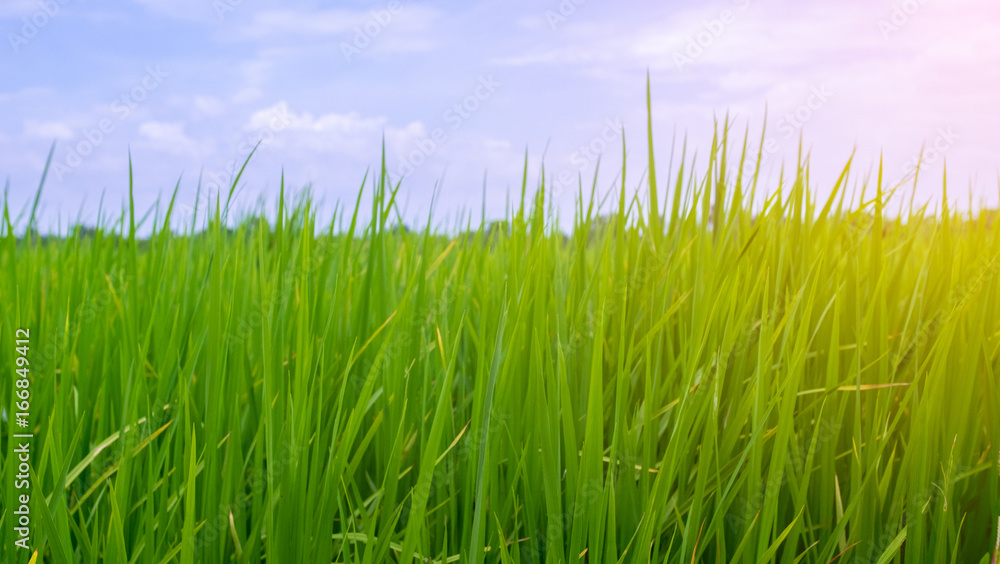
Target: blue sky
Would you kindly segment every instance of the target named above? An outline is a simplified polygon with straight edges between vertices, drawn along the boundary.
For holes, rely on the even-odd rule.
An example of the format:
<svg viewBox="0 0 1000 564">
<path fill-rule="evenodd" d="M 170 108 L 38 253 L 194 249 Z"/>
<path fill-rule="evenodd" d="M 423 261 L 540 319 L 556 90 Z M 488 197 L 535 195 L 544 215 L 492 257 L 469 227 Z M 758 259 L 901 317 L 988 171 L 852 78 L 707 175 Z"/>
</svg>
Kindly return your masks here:
<svg viewBox="0 0 1000 564">
<path fill-rule="evenodd" d="M 657 2 L 578 0 L 435 2 L 390 1 L 346 2 L 219 0 L 5 0 L 0 6 L 0 109 L 0 174 L 10 179 L 10 199 L 16 209 L 33 196 L 50 144 L 58 144 L 42 204 L 46 226 L 82 218 L 92 224 L 101 198 L 116 211 L 127 194 L 127 151 L 135 163 L 137 204 L 144 208 L 170 192 L 183 173 L 179 195 L 183 215 L 193 209 L 198 176 L 209 190 L 228 183 L 233 167 L 257 141 L 263 141 L 240 186 L 240 205 L 275 196 L 283 169 L 292 189 L 310 184 L 329 212 L 337 202 L 352 204 L 366 170 L 378 164 L 384 136 L 390 173 L 405 176 L 401 197 L 409 224 L 424 218 L 437 189 L 436 218 L 446 223 L 465 211 L 478 215 L 485 191 L 487 214 L 502 217 L 508 192 L 517 193 L 526 150 L 534 188 L 541 163 L 558 187 L 554 206 L 569 220 L 578 173 L 589 177 L 603 151 L 601 190 L 613 188 L 621 161 L 621 128 L 628 146 L 629 190 L 639 188 L 645 166 L 645 79 L 651 73 L 657 156 L 667 162 L 674 132 L 705 152 L 715 119 L 730 113 L 740 134 L 749 125 L 755 146 L 768 107 L 765 173 L 776 182 L 782 162 L 794 161 L 800 128 L 813 158 L 812 184 L 823 193 L 855 147 L 862 170 L 884 158 L 888 179 L 901 179 L 914 164 L 923 143 L 932 148 L 923 168 L 935 179 L 921 184 L 917 200 L 934 200 L 946 157 L 955 197 L 997 203 L 1000 144 L 1000 8 L 988 0 L 940 0 L 804 2 L 753 0 Z"/>
</svg>

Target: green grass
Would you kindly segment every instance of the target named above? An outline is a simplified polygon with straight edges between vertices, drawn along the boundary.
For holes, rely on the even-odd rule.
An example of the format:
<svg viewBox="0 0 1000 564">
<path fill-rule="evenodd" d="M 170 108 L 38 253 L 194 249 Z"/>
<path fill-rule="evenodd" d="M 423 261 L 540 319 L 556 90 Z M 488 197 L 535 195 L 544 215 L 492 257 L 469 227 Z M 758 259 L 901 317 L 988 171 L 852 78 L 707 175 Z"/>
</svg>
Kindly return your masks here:
<svg viewBox="0 0 1000 564">
<path fill-rule="evenodd" d="M 817 200 L 806 161 L 786 170 L 783 187 L 758 185 L 759 174 L 743 174 L 746 142 L 720 134 L 698 164 L 680 149 L 672 170 L 650 169 L 641 183 L 623 172 L 619 191 L 601 206 L 592 184 L 581 186 L 572 223 L 552 217 L 544 185 L 529 190 L 527 168 L 520 199 L 502 222 L 451 235 L 428 223 L 417 231 L 396 229 L 398 187 L 382 172 L 362 185 L 373 201 L 368 224 L 359 224 L 359 205 L 338 208 L 336 222 L 319 227 L 310 197 L 279 198 L 277 215 L 227 215 L 226 195 L 179 232 L 171 230 L 174 198 L 144 215 L 132 206 L 90 234 L 77 229 L 60 238 L 19 238 L 35 215 L 5 208 L 0 258 L 0 402 L 12 413 L 15 329 L 30 328 L 34 546 L 43 562 L 603 562 L 989 562 L 994 550 L 1000 505 L 997 447 L 1000 442 L 1000 229 L 986 216 L 905 205 L 886 210 L 889 192 L 880 178 L 857 182 L 849 167 Z M 26 562 L 30 553 L 14 549 L 14 425 L 3 422 L 1 549 L 4 562 Z"/>
</svg>

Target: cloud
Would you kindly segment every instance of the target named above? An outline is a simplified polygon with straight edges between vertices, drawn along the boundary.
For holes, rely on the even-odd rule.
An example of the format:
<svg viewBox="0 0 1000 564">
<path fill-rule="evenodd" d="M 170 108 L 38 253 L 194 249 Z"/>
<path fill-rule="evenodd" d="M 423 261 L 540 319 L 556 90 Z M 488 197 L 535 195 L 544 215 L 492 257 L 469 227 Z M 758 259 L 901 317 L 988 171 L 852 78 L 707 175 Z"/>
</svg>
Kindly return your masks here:
<svg viewBox="0 0 1000 564">
<path fill-rule="evenodd" d="M 545 18 L 537 14 L 533 14 L 529 15 L 525 15 L 518 17 L 515 21 L 515 25 L 520 28 L 530 30 L 538 30 L 544 28 L 547 24 Z"/>
<path fill-rule="evenodd" d="M 496 58 L 492 61 L 496 64 L 506 66 L 555 65 L 561 64 L 572 65 L 579 65 L 603 60 L 610 61 L 609 56 L 600 54 L 600 50 L 593 50 L 579 45 L 579 47 L 560 48 L 547 50 L 542 50 L 516 55 Z"/>
<path fill-rule="evenodd" d="M 349 63 L 359 53 L 373 56 L 431 51 L 440 45 L 442 34 L 433 32 L 435 22 L 442 16 L 439 11 L 429 7 L 394 0 L 368 11 L 344 9 L 321 10 L 312 12 L 292 9 L 264 10 L 253 13 L 242 25 L 219 31 L 222 42 L 248 42 L 256 45 L 258 58 L 262 60 L 293 62 L 314 57 L 319 52 L 335 50 L 345 55 Z"/>
<path fill-rule="evenodd" d="M 188 155 L 203 158 L 210 148 L 204 143 L 200 143 L 187 136 L 184 131 L 185 124 L 181 122 L 146 121 L 139 125 L 139 135 L 145 139 L 150 147 L 156 150 L 178 155 Z"/>
<path fill-rule="evenodd" d="M 507 153 L 511 151 L 511 144 L 508 140 L 492 138 L 486 138 L 483 142 L 485 148 L 490 151 L 495 151 Z"/>
<path fill-rule="evenodd" d="M 88 21 L 99 24 L 114 23 L 127 25 L 130 19 L 128 14 L 123 11 L 94 11 L 90 12 L 84 12 L 83 15 Z"/>
<path fill-rule="evenodd" d="M 217 116 L 222 114 L 226 110 L 226 105 L 220 100 L 212 96 L 196 96 L 194 100 L 194 107 L 203 114 L 211 116 Z"/>
<path fill-rule="evenodd" d="M 271 61 L 262 59 L 253 59 L 245 61 L 240 64 L 240 69 L 244 79 L 248 84 L 255 85 L 260 85 L 266 82 L 274 66 Z"/>
<path fill-rule="evenodd" d="M 369 11 L 340 9 L 307 12 L 287 9 L 262 11 L 255 13 L 251 21 L 240 29 L 240 35 L 246 38 L 262 38 L 280 35 L 293 36 L 335 36 L 358 32 L 372 36 L 379 35 L 383 30 L 396 29 L 407 32 L 422 32 L 428 30 L 440 13 L 436 10 L 428 7 L 396 1 L 388 3 L 384 6 Z"/>
<path fill-rule="evenodd" d="M 309 14 L 292 10 L 271 10 L 256 13 L 249 24 L 242 27 L 241 32 L 247 38 L 259 38 L 283 34 L 294 35 L 330 35 L 348 32 L 355 26 L 363 26 L 369 17 L 365 12 L 349 10 L 331 10 Z"/>
<path fill-rule="evenodd" d="M 24 135 L 35 138 L 65 140 L 71 139 L 74 135 L 73 128 L 68 124 L 64 122 L 54 121 L 38 121 L 30 119 L 24 121 Z"/>
<path fill-rule="evenodd" d="M 215 6 L 217 2 L 213 0 L 134 0 L 141 5 L 155 13 L 177 19 L 197 21 L 217 21 L 218 17 Z M 234 0 L 219 0 L 227 6 L 234 4 Z"/>
<path fill-rule="evenodd" d="M 608 77 L 638 69 L 661 71 L 677 70 L 677 54 L 694 59 L 687 70 L 696 69 L 714 73 L 720 67 L 739 66 L 757 71 L 794 67 L 820 58 L 833 64 L 860 51 L 882 46 L 875 19 L 859 6 L 848 2 L 833 8 L 822 5 L 796 5 L 779 2 L 766 3 L 736 0 L 728 2 L 715 2 L 680 11 L 653 10 L 639 19 L 615 19 L 600 23 L 576 18 L 559 27 L 558 33 L 528 49 L 496 58 L 494 62 L 508 66 L 561 65 L 584 67 L 600 76 Z M 527 26 L 531 20 L 523 19 L 522 27 Z M 685 51 L 690 47 L 694 51 L 693 55 Z"/>
<path fill-rule="evenodd" d="M 487 159 L 491 164 L 503 162 L 506 166 L 512 159 L 520 163 L 523 156 L 519 151 L 515 151 L 510 140 L 486 137 L 482 142 L 483 151 Z"/>
<path fill-rule="evenodd" d="M 249 88 L 244 88 L 238 91 L 232 96 L 231 101 L 235 104 L 241 104 L 260 99 L 264 93 L 259 88 L 251 87 Z"/>
<path fill-rule="evenodd" d="M 5 0 L 0 6 L 0 18 L 19 18 L 25 16 L 29 16 L 37 12 L 43 11 L 40 3 L 35 0 Z M 62 4 L 67 1 L 63 0 Z"/>
<path fill-rule="evenodd" d="M 366 117 L 356 112 L 342 113 L 328 113 L 317 115 L 307 112 L 297 113 L 289 108 L 287 102 L 283 101 L 254 112 L 244 126 L 244 130 L 263 139 L 272 138 L 280 146 L 301 148 L 316 152 L 350 156 L 361 159 L 369 159 L 380 150 L 379 144 L 383 134 L 389 151 L 397 152 L 427 136 L 426 128 L 422 122 L 414 121 L 402 126 L 391 126 L 387 117 Z"/>
</svg>

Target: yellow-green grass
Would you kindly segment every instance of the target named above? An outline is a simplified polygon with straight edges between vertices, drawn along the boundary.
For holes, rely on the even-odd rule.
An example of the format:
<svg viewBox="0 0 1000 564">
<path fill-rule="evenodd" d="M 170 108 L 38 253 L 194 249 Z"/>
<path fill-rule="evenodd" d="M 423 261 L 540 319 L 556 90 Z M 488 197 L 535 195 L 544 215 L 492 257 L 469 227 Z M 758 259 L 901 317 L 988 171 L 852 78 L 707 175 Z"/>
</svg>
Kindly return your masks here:
<svg viewBox="0 0 1000 564">
<path fill-rule="evenodd" d="M 731 141 L 726 123 L 700 165 L 686 155 L 668 172 L 650 167 L 641 184 L 622 173 L 611 204 L 596 204 L 594 185 L 581 186 L 573 220 L 552 217 L 544 181 L 531 191 L 526 172 L 520 200 L 503 221 L 460 232 L 396 229 L 399 187 L 382 172 L 362 185 L 373 198 L 369 224 L 358 224 L 359 205 L 344 207 L 330 226 L 318 226 L 312 200 L 279 198 L 276 216 L 227 217 L 226 196 L 180 231 L 170 229 L 175 199 L 146 214 L 130 205 L 117 221 L 54 238 L 17 237 L 31 227 L 35 206 L 18 220 L 6 204 L 0 254 L 0 400 L 9 415 L 14 406 L 14 331 L 30 327 L 33 543 L 43 562 L 608 562 L 990 562 L 994 550 L 1000 504 L 998 488 L 1000 300 L 1000 227 L 968 213 L 905 206 L 886 211 L 883 180 L 855 181 L 849 167 L 816 198 L 806 161 L 786 170 L 783 190 L 759 184 L 743 139 Z M 4 420 L 2 452 L 2 561 L 26 563 L 31 553 L 14 548 L 14 427 Z"/>
</svg>

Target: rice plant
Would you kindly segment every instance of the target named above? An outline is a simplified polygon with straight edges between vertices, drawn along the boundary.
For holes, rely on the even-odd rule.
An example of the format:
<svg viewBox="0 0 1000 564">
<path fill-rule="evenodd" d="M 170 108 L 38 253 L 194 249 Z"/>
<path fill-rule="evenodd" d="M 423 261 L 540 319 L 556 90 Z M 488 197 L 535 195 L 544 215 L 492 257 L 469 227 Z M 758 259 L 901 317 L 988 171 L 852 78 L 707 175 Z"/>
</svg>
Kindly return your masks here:
<svg viewBox="0 0 1000 564">
<path fill-rule="evenodd" d="M 502 219 L 469 216 L 459 225 L 401 229 L 397 199 L 408 188 L 381 168 L 358 187 L 374 203 L 338 206 L 333 222 L 318 226 L 315 200 L 282 187 L 273 212 L 234 212 L 231 191 L 177 229 L 177 194 L 147 211 L 128 204 L 93 228 L 75 227 L 48 238 L 34 234 L 39 198 L 19 213 L 5 202 L 0 257 L 0 358 L 3 366 L 2 547 L 5 562 L 88 563 L 575 562 L 811 562 L 995 562 L 1000 507 L 1000 362 L 1000 233 L 992 215 L 949 208 L 946 181 L 940 210 L 889 197 L 908 189 L 857 175 L 849 161 L 838 179 L 811 179 L 807 158 L 788 167 L 778 185 L 766 185 L 747 148 L 754 140 L 730 138 L 728 121 L 698 161 L 684 145 L 670 169 L 655 166 L 651 127 L 648 168 L 639 182 L 624 165 L 609 199 L 600 198 L 597 180 L 580 184 L 572 220 L 552 214 L 544 173 L 531 183 L 527 161 L 519 198 Z M 18 455 L 16 330 L 30 329 L 30 549 L 17 547 Z"/>
</svg>

